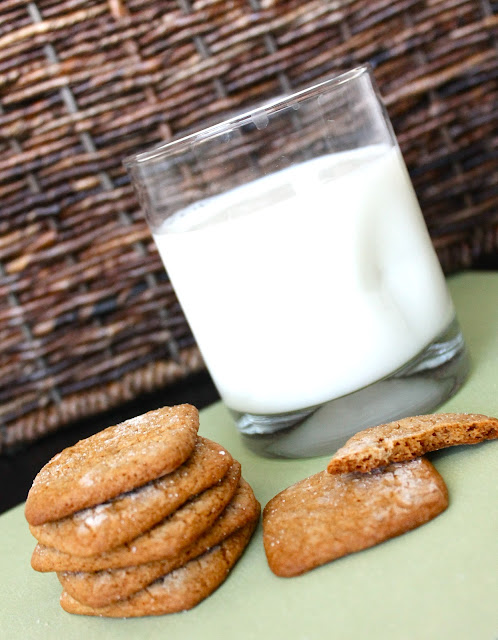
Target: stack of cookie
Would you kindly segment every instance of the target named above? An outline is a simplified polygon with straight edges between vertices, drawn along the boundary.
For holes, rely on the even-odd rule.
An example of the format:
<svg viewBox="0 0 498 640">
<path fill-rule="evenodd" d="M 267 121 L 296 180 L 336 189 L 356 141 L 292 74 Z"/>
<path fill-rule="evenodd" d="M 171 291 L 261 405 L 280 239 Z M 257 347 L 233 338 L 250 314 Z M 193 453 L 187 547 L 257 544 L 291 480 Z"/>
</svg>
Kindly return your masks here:
<svg viewBox="0 0 498 640">
<path fill-rule="evenodd" d="M 25 512 L 32 533 L 38 542 L 32 557 L 32 567 L 39 571 L 56 571 L 63 588 L 60 604 L 67 612 L 114 617 L 128 617 L 169 613 L 191 608 L 215 590 L 223 581 L 246 547 L 259 519 L 260 507 L 250 487 L 241 476 L 241 467 L 223 447 L 198 435 L 199 420 L 197 410 L 188 404 L 151 411 L 96 434 L 59 453 L 37 474 L 27 498 Z"/>
</svg>

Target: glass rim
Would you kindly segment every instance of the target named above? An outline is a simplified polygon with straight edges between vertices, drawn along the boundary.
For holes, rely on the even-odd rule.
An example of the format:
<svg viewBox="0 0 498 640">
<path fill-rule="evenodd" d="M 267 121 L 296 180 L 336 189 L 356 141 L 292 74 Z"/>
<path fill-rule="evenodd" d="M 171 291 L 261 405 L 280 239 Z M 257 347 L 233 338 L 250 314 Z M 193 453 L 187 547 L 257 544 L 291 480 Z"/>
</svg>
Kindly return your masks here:
<svg viewBox="0 0 498 640">
<path fill-rule="evenodd" d="M 123 165 L 128 169 L 145 164 L 150 161 L 159 160 L 173 153 L 189 147 L 194 143 L 213 137 L 213 136 L 246 124 L 254 123 L 254 116 L 260 113 L 275 113 L 290 102 L 293 101 L 298 103 L 316 93 L 321 93 L 324 88 L 332 88 L 371 73 L 372 66 L 366 63 L 289 94 L 282 94 L 262 104 L 257 105 L 245 111 L 234 115 L 219 122 L 174 140 L 162 143 L 148 150 L 126 157 L 123 161 Z"/>
</svg>

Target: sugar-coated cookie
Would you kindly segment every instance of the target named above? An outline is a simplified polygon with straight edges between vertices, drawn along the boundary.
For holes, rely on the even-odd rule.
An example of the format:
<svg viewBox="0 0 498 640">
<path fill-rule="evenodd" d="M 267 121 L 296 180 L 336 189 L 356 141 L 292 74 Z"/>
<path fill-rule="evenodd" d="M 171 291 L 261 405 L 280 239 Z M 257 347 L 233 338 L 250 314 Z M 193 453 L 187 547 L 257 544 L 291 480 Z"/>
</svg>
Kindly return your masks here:
<svg viewBox="0 0 498 640">
<path fill-rule="evenodd" d="M 63 590 L 60 601 L 62 608 L 70 613 L 93 616 L 118 617 L 134 617 L 172 613 L 190 609 L 198 604 L 219 587 L 226 578 L 246 547 L 256 526 L 256 519 L 234 533 L 208 552 L 166 575 L 162 578 L 128 598 L 97 609 L 80 603 Z"/>
<path fill-rule="evenodd" d="M 106 429 L 64 450 L 52 458 L 37 475 L 29 492 L 25 507 L 25 517 L 30 524 L 37 525 L 62 518 L 82 509 L 99 504 L 142 485 L 164 474 L 172 472 L 190 456 L 195 445 L 199 423 L 198 411 L 195 407 L 186 404 L 154 410 Z"/>
<path fill-rule="evenodd" d="M 367 548 L 412 529 L 432 519 L 448 506 L 448 497 L 445 483 L 430 462 L 424 459 L 417 459 L 409 462 L 392 464 L 382 469 L 367 474 L 357 473 L 333 475 L 324 471 L 299 482 L 283 491 L 268 502 L 263 513 L 263 540 L 268 563 L 272 571 L 279 576 L 295 576 L 342 556 Z"/>
<path fill-rule="evenodd" d="M 240 463 L 234 461 L 224 478 L 214 485 L 189 501 L 164 520 L 159 523 L 133 540 L 108 551 L 88 557 L 79 557 L 61 553 L 58 557 L 63 557 L 78 570 L 91 572 L 106 569 L 129 567 L 174 556 L 194 542 L 199 537 L 213 524 L 231 500 L 237 489 L 241 473 Z M 36 570 L 36 548 L 32 558 L 32 565 Z"/>
<path fill-rule="evenodd" d="M 38 525 L 30 525 L 30 530 L 34 537 L 42 544 L 70 554 L 81 556 L 91 556 L 109 550 L 136 538 L 169 515 L 193 496 L 212 486 L 224 476 L 233 462 L 231 455 L 222 446 L 203 438 L 199 437 L 190 457 L 174 471 L 131 491 L 98 505 L 84 509 L 62 519 Z"/>
<path fill-rule="evenodd" d="M 241 478 L 238 489 L 232 500 L 210 529 L 189 547 L 174 557 L 127 568 L 94 572 L 83 572 L 59 571 L 57 575 L 65 591 L 81 603 L 94 607 L 102 607 L 116 601 L 126 599 L 164 575 L 178 568 L 214 547 L 240 528 L 260 518 L 260 507 L 250 486 Z"/>
<path fill-rule="evenodd" d="M 479 414 L 448 413 L 417 416 L 403 419 L 363 430 L 352 437 L 334 454 L 327 467 L 328 472 L 332 474 L 356 471 L 367 472 L 390 463 L 411 460 L 429 452 L 456 445 L 465 445 L 478 443 L 484 440 L 498 438 L 498 419 Z"/>
</svg>

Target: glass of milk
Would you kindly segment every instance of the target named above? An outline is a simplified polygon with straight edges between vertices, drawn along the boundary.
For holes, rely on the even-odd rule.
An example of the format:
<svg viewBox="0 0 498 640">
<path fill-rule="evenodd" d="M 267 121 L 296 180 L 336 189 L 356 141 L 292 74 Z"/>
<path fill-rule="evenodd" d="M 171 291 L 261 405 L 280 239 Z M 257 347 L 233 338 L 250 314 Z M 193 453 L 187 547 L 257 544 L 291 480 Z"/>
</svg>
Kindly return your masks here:
<svg viewBox="0 0 498 640">
<path fill-rule="evenodd" d="M 300 457 L 331 453 L 352 434 L 366 427 L 406 416 L 430 412 L 456 391 L 469 370 L 467 355 L 451 299 L 394 134 L 368 67 L 361 67 L 288 96 L 280 97 L 262 106 L 131 158 L 125 162 L 167 271 L 217 389 L 248 446 L 267 456 Z"/>
</svg>

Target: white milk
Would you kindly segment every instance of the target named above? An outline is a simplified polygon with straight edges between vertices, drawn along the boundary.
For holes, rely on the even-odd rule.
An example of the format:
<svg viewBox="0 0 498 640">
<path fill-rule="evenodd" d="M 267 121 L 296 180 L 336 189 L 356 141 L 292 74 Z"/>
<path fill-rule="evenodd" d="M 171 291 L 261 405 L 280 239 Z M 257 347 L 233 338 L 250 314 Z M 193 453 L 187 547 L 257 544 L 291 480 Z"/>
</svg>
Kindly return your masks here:
<svg viewBox="0 0 498 640">
<path fill-rule="evenodd" d="M 240 412 L 272 414 L 313 406 L 362 388 L 396 370 L 426 347 L 450 323 L 455 313 L 399 149 L 376 145 L 352 152 L 327 155 L 282 171 L 193 206 L 171 217 L 153 237 L 214 381 L 227 406 Z"/>
</svg>

